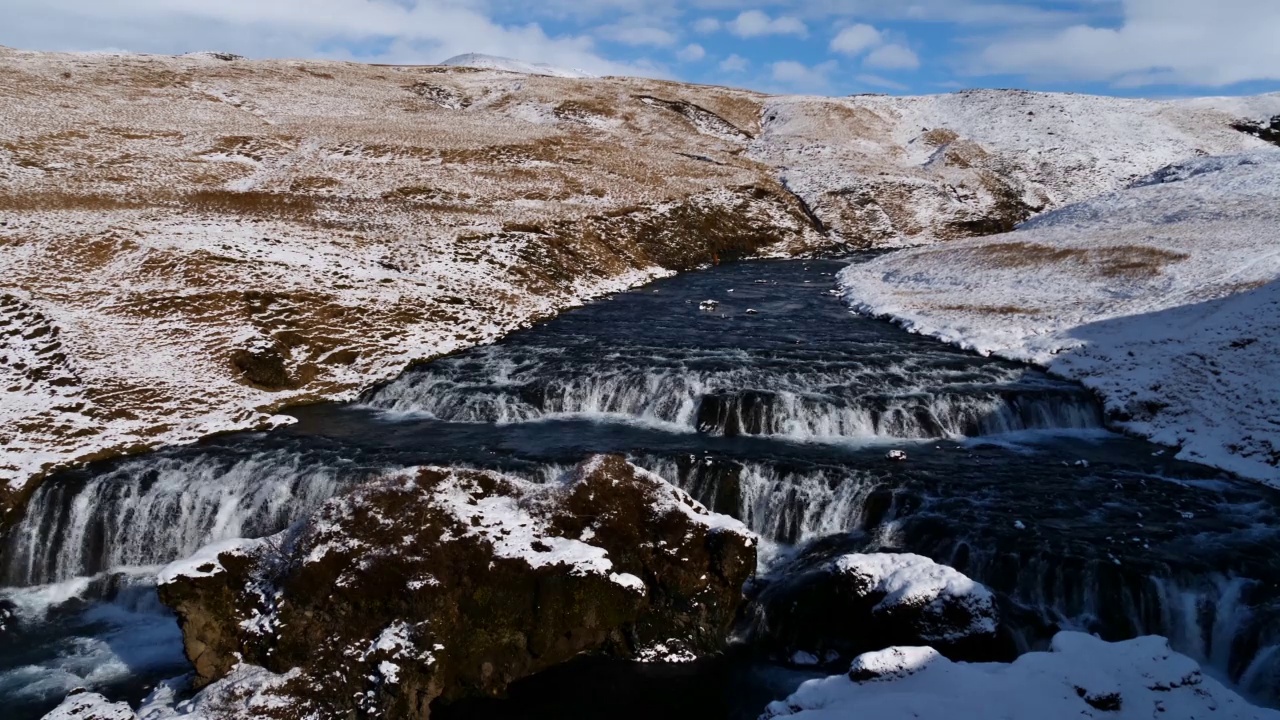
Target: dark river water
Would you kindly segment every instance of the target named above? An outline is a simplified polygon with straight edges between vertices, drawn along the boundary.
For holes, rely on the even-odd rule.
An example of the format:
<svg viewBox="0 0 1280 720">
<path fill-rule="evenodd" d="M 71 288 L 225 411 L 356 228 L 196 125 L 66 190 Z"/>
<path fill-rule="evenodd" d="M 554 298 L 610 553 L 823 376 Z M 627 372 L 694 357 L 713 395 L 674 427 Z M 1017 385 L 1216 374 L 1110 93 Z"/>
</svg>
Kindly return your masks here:
<svg viewBox="0 0 1280 720">
<path fill-rule="evenodd" d="M 297 424 L 276 432 L 240 434 L 61 474 L 38 490 L 23 521 L 5 541 L 0 569 L 0 705 L 14 718 L 37 717 L 77 685 L 136 701 L 159 679 L 186 672 L 177 625 L 158 603 L 150 582 L 157 568 L 216 540 L 275 533 L 344 489 L 400 467 L 425 464 L 464 464 L 544 479 L 596 452 L 619 452 L 689 491 L 711 508 L 738 517 L 765 538 L 763 565 L 817 538 L 851 552 L 884 549 L 916 552 L 955 567 L 996 590 L 1011 631 L 1022 649 L 1038 648 L 1059 628 L 1085 629 L 1112 639 L 1159 633 L 1256 702 L 1280 706 L 1280 493 L 1171 458 L 1171 451 L 1105 431 L 1097 402 L 1087 391 L 1025 366 L 973 355 L 848 312 L 831 292 L 841 261 L 745 262 L 684 275 L 597 302 L 495 344 L 425 364 L 352 403 L 296 409 Z M 751 706 L 722 713 L 747 716 L 803 679 L 785 670 L 757 667 L 717 686 L 749 685 Z M 572 686 L 602 670 L 570 667 L 548 678 L 546 687 Z M 644 673 L 652 688 L 688 686 L 689 676 L 653 668 Z M 533 707 L 555 692 L 517 691 Z M 505 718 L 499 705 L 471 713 Z M 890 449 L 906 451 L 905 462 L 886 458 Z"/>
</svg>

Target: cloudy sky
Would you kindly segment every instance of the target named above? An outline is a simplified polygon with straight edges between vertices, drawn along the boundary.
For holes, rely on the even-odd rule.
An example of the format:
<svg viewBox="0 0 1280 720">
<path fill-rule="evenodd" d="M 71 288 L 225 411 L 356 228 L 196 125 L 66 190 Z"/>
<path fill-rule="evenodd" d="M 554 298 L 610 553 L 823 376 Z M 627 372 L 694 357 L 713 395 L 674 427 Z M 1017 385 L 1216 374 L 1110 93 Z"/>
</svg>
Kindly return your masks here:
<svg viewBox="0 0 1280 720">
<path fill-rule="evenodd" d="M 1020 87 L 1148 96 L 1243 93 L 1280 90 L 1280 0 L 0 0 L 0 46 L 53 50 L 120 50 L 167 53 L 220 49 L 253 57 L 323 58 L 402 63 L 432 63 L 463 52 L 478 52 L 556 64 L 603 74 L 640 74 L 785 92 L 844 94 L 859 92 L 928 93 L 967 87 Z"/>
</svg>

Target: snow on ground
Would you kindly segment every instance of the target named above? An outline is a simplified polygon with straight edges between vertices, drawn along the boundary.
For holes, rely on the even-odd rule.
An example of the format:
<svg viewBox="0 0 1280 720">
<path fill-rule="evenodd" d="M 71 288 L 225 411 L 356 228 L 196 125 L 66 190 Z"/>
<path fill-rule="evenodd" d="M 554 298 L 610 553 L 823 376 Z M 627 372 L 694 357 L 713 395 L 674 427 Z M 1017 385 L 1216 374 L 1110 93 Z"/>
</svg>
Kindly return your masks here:
<svg viewBox="0 0 1280 720">
<path fill-rule="evenodd" d="M 1179 457 L 1280 484 L 1280 250 L 1280 151 L 1183 161 L 1135 182 L 1129 187 L 1042 215 L 1010 234 L 905 251 L 845 269 L 840 277 L 845 298 L 859 311 L 891 317 L 909 329 L 980 351 L 1037 363 L 1060 375 L 1079 380 L 1103 395 L 1111 419 L 1124 429 L 1182 449 Z"/>
<path fill-rule="evenodd" d="M 971 664 L 951 662 L 929 647 L 897 647 L 866 654 L 853 661 L 849 674 L 808 681 L 787 699 L 771 703 L 761 718 L 794 717 L 809 720 L 865 718 L 932 720 L 987 720 L 991 718 L 1035 718 L 1039 720 L 1077 720 L 1085 718 L 1188 720 L 1280 720 L 1280 712 L 1254 707 L 1214 679 L 1204 676 L 1196 662 L 1171 650 L 1164 638 L 1149 636 L 1112 644 L 1082 633 L 1062 632 L 1054 638 L 1050 652 L 1029 652 L 1010 664 Z"/>
<path fill-rule="evenodd" d="M 163 682 L 140 704 L 135 716 L 140 720 L 218 720 L 278 717 L 297 702 L 283 689 L 301 673 L 297 669 L 283 674 L 275 674 L 261 667 L 240 663 L 225 677 L 211 684 L 193 697 L 183 699 L 186 689 L 185 678 Z"/>
<path fill-rule="evenodd" d="M 752 92 L 633 78 L 582 78 L 549 68 L 476 55 L 452 59 L 471 66 L 394 67 L 318 61 L 250 61 L 215 52 L 172 57 L 125 54 L 49 54 L 0 49 L 0 423 L 0 509 L 18 503 L 30 479 L 59 466 L 238 429 L 271 427 L 289 421 L 276 411 L 299 402 L 348 399 L 413 362 L 486 342 L 578 303 L 711 259 L 745 238 L 777 237 L 755 253 L 790 254 L 838 243 L 891 246 L 1005 231 L 1032 214 L 1091 196 L 1188 157 L 1257 150 L 1266 144 L 1229 126 L 1242 112 L 1255 119 L 1280 108 L 1280 96 L 1171 103 L 1011 91 L 983 91 L 931 97 L 772 98 Z"/>
<path fill-rule="evenodd" d="M 741 142 L 704 135 L 682 114 L 635 99 L 642 94 L 690 103 L 754 131 L 759 105 L 742 93 L 628 78 L 582 81 L 445 67 L 391 67 L 315 61 L 251 61 L 210 53 L 179 57 L 34 53 L 0 50 L 0 326 L 0 510 L 20 500 L 22 488 L 41 472 L 77 461 L 289 421 L 275 410 L 293 403 L 346 399 L 418 361 L 490 341 L 572 306 L 712 259 L 701 228 L 739 225 L 725 234 L 730 243 L 768 230 L 778 243 L 757 252 L 787 254 L 824 241 L 765 166 L 740 156 Z"/>
<path fill-rule="evenodd" d="M 527 74 L 580 79 L 596 77 L 582 70 L 563 68 L 544 63 L 532 63 L 509 58 L 473 53 L 468 53 L 449 58 L 439 63 L 444 66 L 453 66 Z"/>
<path fill-rule="evenodd" d="M 1206 108 L 1221 111 L 1243 119 L 1257 121 L 1270 119 L 1280 114 L 1280 92 L 1251 96 L 1232 96 L 1193 98 L 1177 101 L 1189 107 Z"/>
<path fill-rule="evenodd" d="M 984 90 L 918 97 L 858 96 L 843 98 L 779 97 L 765 101 L 761 133 L 752 146 L 753 155 L 778 168 L 782 179 L 848 242 L 864 245 L 909 245 L 1008 230 L 1029 215 L 1116 189 L 1163 166 L 1199 155 L 1218 155 L 1268 147 L 1264 142 L 1231 129 L 1234 119 L 1280 113 L 1280 94 L 1240 100 L 1212 99 L 1200 104 L 1002 90 Z"/>
<path fill-rule="evenodd" d="M 81 692 L 70 696 L 60 705 L 45 716 L 44 720 L 135 720 L 135 715 L 128 703 L 122 702 L 112 702 L 98 693 Z"/>
</svg>

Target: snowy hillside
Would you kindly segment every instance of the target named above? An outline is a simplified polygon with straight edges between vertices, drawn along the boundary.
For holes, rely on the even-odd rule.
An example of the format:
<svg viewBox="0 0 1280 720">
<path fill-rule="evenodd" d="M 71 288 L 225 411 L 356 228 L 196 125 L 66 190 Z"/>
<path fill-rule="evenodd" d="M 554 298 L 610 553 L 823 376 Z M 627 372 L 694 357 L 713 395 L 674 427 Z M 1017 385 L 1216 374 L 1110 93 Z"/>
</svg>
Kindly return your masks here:
<svg viewBox="0 0 1280 720">
<path fill-rule="evenodd" d="M 1118 188 L 1165 165 L 1196 156 L 1226 154 L 1267 147 L 1266 143 L 1230 128 L 1240 109 L 1251 119 L 1280 113 L 1280 94 L 1230 102 L 1219 98 L 1205 103 L 1163 102 L 1064 94 L 985 90 L 919 97 L 858 96 L 845 98 L 776 97 L 765 102 L 762 132 L 752 152 L 778 169 L 782 178 L 811 208 L 849 242 L 865 245 L 915 244 L 1006 231 L 1034 214 Z"/>
<path fill-rule="evenodd" d="M 452 57 L 441 62 L 441 66 L 451 66 L 527 74 L 566 78 L 591 78 L 596 76 L 584 71 L 563 68 L 543 63 L 530 63 L 509 58 L 473 53 L 469 53 Z"/>
<path fill-rule="evenodd" d="M 891 316 L 909 328 L 984 352 L 1031 361 L 1099 390 L 1114 420 L 1127 429 L 1181 449 L 1180 457 L 1280 484 L 1280 318 L 1280 152 L 1272 151 L 1182 162 L 1133 183 L 1131 187 L 1040 216 L 1012 234 L 907 251 L 847 269 L 841 277 L 846 298 L 862 311 Z"/>
<path fill-rule="evenodd" d="M 638 80 L 581 81 L 437 67 L 385 67 L 332 62 L 250 61 L 209 53 L 186 57 L 46 54 L 0 51 L 0 362 L 0 508 L 39 471 L 69 462 L 281 422 L 273 411 L 289 403 L 346 398 L 416 361 L 488 341 L 576 303 L 724 257 L 797 253 L 826 242 L 766 166 L 741 157 L 742 140 L 700 133 L 683 114 L 636 98 L 663 97 L 753 131 L 760 110 L 747 94 Z"/>
<path fill-rule="evenodd" d="M 582 79 L 582 73 L 476 55 L 450 59 L 457 66 L 393 67 L 317 61 L 251 61 L 217 52 L 174 57 L 116 54 L 50 54 L 0 50 L 0 337 L 0 508 L 16 501 L 35 475 L 68 463 L 284 421 L 274 412 L 292 403 L 347 398 L 415 361 L 487 341 L 566 307 L 667 273 L 733 257 L 803 253 L 838 244 L 890 246 L 1008 231 L 1030 215 L 1104 192 L 1187 157 L 1260 150 L 1265 142 L 1231 128 L 1236 108 L 1258 118 L 1280 107 L 1280 96 L 1196 104 L 995 91 L 915 98 L 800 98 L 633 78 Z"/>
</svg>

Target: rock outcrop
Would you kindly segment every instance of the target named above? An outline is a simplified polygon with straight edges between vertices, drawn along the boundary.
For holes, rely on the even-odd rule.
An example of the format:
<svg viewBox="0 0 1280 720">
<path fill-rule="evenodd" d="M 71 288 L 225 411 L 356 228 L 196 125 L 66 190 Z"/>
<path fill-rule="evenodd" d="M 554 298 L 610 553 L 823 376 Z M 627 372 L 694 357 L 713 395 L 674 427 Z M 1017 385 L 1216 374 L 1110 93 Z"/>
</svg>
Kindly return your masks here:
<svg viewBox="0 0 1280 720">
<path fill-rule="evenodd" d="M 742 600 L 741 586 L 755 568 L 755 538 L 734 520 L 708 512 L 680 490 L 615 456 L 589 459 L 557 482 L 540 486 L 490 472 L 428 468 L 360 488 L 327 504 L 306 522 L 278 536 L 212 548 L 167 569 L 161 576 L 160 597 L 178 614 L 198 687 L 212 686 L 252 665 L 279 677 L 268 692 L 288 701 L 289 717 L 366 712 L 404 718 L 428 718 L 432 701 L 502 695 L 508 684 L 587 652 L 646 661 L 685 661 L 720 651 Z"/>
<path fill-rule="evenodd" d="M 987 588 L 952 569 L 915 554 L 845 554 L 832 559 L 803 555 L 778 571 L 755 591 L 748 619 L 750 636 L 777 659 L 799 665 L 846 663 L 856 655 L 898 645 L 928 645 L 957 660 L 992 660 L 1004 654 L 997 639 L 998 612 L 994 597 Z"/>
</svg>

